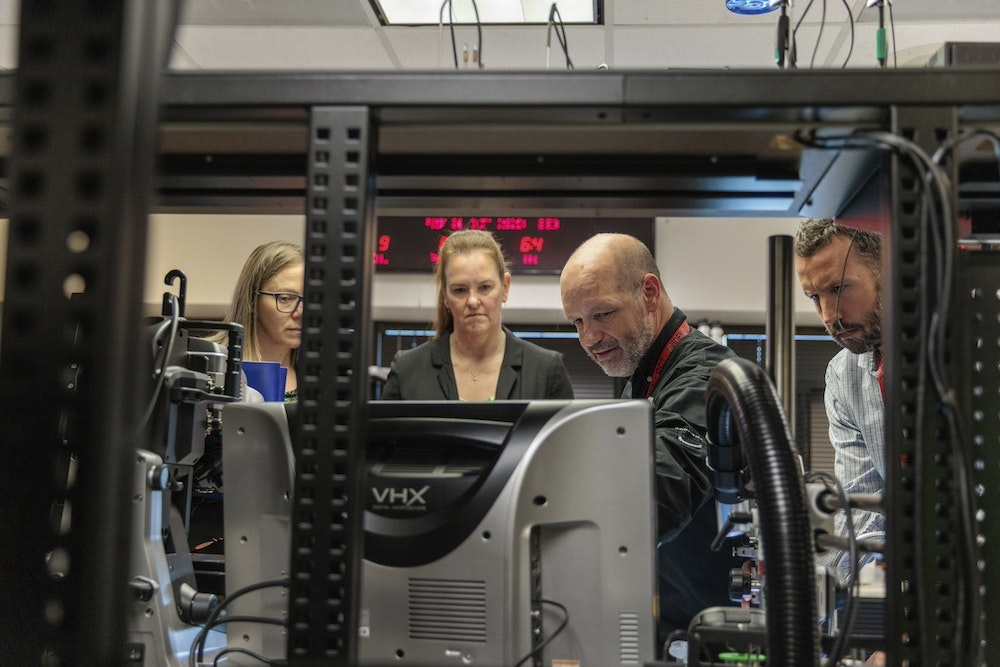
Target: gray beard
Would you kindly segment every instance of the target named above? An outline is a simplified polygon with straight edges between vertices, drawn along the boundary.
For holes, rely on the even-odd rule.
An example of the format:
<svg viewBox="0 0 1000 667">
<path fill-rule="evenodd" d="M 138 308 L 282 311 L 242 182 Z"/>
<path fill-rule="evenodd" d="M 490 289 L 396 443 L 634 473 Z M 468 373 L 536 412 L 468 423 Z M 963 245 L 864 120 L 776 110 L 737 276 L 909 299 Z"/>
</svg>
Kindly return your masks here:
<svg viewBox="0 0 1000 667">
<path fill-rule="evenodd" d="M 635 372 L 639 364 L 649 349 L 655 339 L 656 332 L 652 330 L 652 326 L 648 319 L 641 319 L 640 325 L 634 334 L 618 342 L 622 351 L 622 360 L 608 366 L 598 363 L 607 375 L 611 377 L 631 377 Z"/>
</svg>

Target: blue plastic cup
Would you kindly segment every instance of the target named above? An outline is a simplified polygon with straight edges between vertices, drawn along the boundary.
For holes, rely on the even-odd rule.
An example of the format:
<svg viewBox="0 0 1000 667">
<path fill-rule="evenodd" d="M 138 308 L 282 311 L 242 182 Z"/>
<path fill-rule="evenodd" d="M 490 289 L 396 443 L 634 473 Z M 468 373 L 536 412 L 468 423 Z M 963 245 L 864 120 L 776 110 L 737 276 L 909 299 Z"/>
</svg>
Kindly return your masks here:
<svg viewBox="0 0 1000 667">
<path fill-rule="evenodd" d="M 278 402 L 284 401 L 287 370 L 277 362 L 265 362 L 243 361 L 242 367 L 247 379 L 247 384 L 262 394 L 265 401 Z"/>
</svg>

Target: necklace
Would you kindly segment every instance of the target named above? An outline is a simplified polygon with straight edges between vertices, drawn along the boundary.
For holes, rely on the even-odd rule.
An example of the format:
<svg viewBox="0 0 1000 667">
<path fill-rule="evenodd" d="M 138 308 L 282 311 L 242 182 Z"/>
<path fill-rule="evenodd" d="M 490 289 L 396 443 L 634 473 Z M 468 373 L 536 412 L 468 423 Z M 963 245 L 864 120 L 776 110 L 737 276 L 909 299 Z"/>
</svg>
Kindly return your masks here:
<svg viewBox="0 0 1000 667">
<path fill-rule="evenodd" d="M 482 364 L 478 370 L 474 370 L 468 363 L 459 366 L 456 362 L 455 366 L 468 373 L 474 383 L 477 383 L 480 375 L 491 367 L 496 357 L 503 354 L 505 347 L 505 338 L 497 350 L 496 349 L 481 360 Z M 453 339 L 451 342 L 451 354 L 453 363 L 460 360 L 458 355 L 455 350 L 455 343 Z"/>
</svg>

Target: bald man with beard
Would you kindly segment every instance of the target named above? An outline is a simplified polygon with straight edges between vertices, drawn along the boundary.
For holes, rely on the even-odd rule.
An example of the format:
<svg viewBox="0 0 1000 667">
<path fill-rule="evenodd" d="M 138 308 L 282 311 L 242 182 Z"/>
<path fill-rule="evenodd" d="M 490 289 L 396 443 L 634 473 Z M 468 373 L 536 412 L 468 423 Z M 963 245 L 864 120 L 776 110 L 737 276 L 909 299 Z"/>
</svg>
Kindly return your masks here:
<svg viewBox="0 0 1000 667">
<path fill-rule="evenodd" d="M 609 376 L 629 378 L 621 398 L 648 399 L 653 405 L 654 415 L 658 529 L 657 559 L 659 574 L 660 618 L 659 629 L 661 642 L 676 630 L 686 630 L 695 614 L 711 606 L 732 605 L 729 596 L 730 569 L 739 567 L 742 561 L 732 556 L 729 545 L 713 552 L 710 547 L 718 531 L 713 483 L 707 461 L 705 398 L 709 376 L 719 361 L 736 355 L 689 326 L 685 314 L 673 305 L 664 287 L 658 267 L 648 248 L 635 238 L 624 234 L 598 234 L 584 242 L 570 257 L 561 273 L 560 286 L 564 314 L 577 330 L 582 348 Z"/>
</svg>

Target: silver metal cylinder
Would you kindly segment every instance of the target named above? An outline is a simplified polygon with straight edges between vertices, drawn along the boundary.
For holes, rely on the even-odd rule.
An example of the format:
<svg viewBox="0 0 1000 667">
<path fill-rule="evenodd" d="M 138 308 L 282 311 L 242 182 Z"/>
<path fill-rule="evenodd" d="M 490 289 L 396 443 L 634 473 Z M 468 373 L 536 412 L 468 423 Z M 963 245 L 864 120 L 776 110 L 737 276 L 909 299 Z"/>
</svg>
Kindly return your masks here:
<svg viewBox="0 0 1000 667">
<path fill-rule="evenodd" d="M 795 329 L 793 303 L 794 285 L 794 258 L 792 237 L 787 235 L 776 235 L 768 237 L 768 275 L 766 313 L 766 330 L 767 342 L 765 358 L 765 369 L 774 384 L 781 399 L 786 418 L 790 426 L 794 424 L 795 407 Z"/>
</svg>

